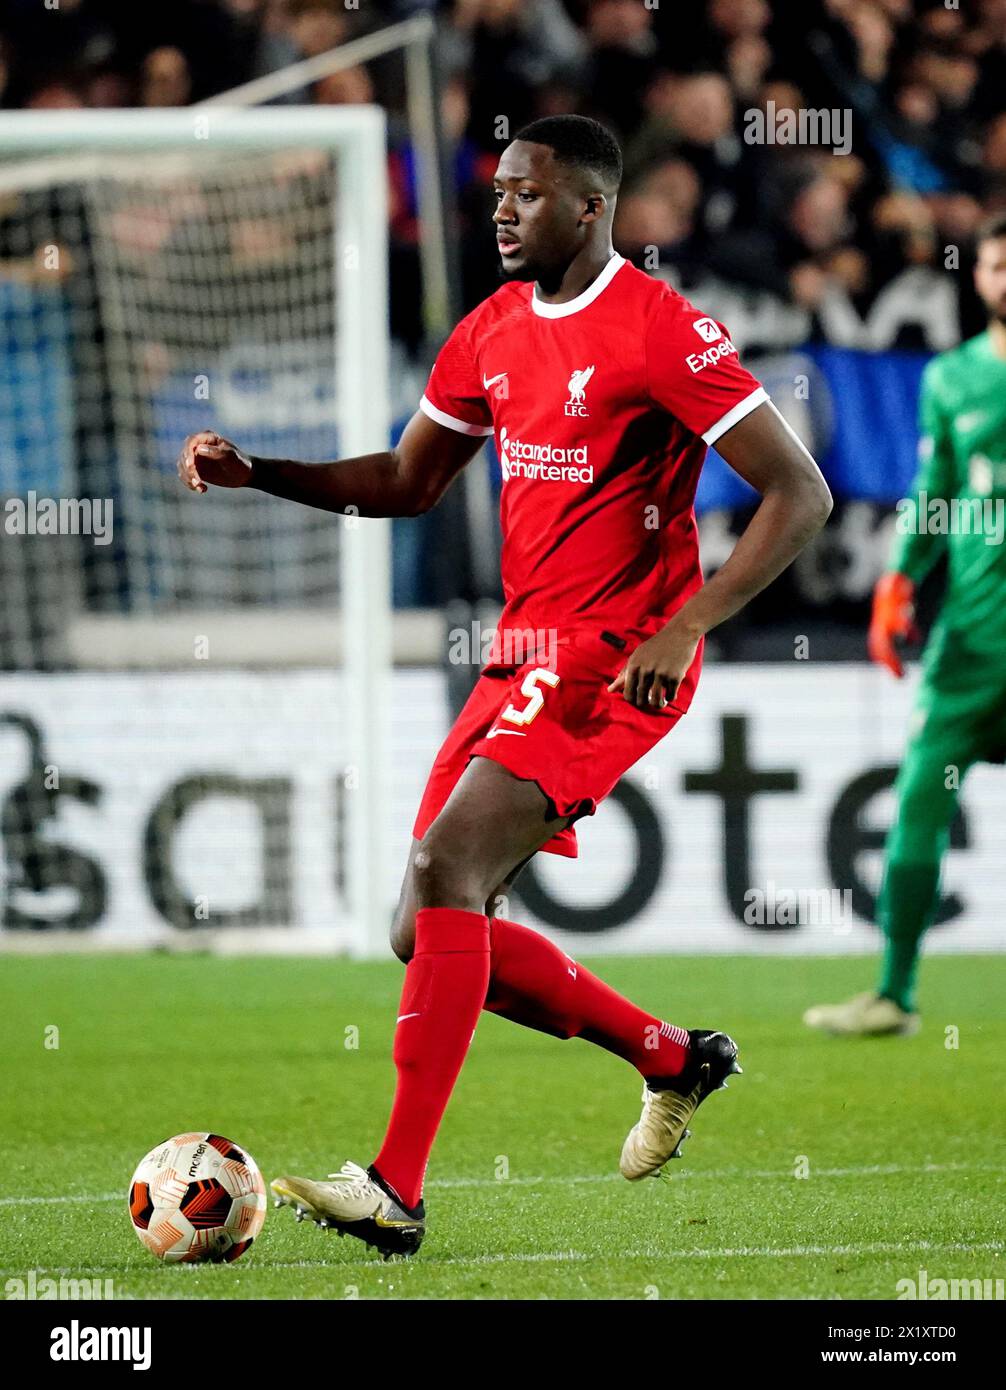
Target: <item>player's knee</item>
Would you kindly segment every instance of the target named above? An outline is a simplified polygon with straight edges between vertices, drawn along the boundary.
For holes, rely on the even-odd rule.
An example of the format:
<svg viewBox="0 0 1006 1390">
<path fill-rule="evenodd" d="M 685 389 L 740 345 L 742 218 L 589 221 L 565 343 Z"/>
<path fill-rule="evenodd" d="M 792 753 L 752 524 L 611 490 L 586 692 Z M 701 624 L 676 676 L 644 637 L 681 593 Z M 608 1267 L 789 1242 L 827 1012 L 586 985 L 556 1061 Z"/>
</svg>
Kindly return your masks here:
<svg viewBox="0 0 1006 1390">
<path fill-rule="evenodd" d="M 464 845 L 452 843 L 449 835 L 439 832 L 435 824 L 423 839 L 414 856 L 412 869 L 415 900 L 420 907 L 454 907 L 482 913 L 488 888 Z"/>
<path fill-rule="evenodd" d="M 394 953 L 403 964 L 408 964 L 412 957 L 414 949 L 415 933 L 415 921 L 414 914 L 410 911 L 406 913 L 399 911 L 393 920 L 389 936 L 391 946 Z"/>
</svg>

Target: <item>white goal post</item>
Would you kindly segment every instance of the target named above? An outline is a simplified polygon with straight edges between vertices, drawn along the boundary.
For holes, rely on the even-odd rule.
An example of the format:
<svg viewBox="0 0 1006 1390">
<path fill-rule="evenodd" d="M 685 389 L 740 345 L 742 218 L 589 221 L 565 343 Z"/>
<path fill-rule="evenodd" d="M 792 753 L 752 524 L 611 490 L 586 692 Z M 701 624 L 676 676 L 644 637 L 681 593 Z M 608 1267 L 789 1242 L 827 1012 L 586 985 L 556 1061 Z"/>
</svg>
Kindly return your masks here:
<svg viewBox="0 0 1006 1390">
<path fill-rule="evenodd" d="M 267 376 L 274 399 L 290 390 L 292 415 L 302 389 L 312 412 L 313 457 L 353 456 L 388 448 L 390 425 L 388 369 L 386 122 L 381 108 L 332 106 L 252 108 L 214 106 L 156 110 L 11 111 L 0 114 L 0 197 L 24 204 L 24 276 L 48 238 L 76 264 L 93 250 L 96 305 L 69 304 L 67 315 L 93 314 L 104 358 L 94 373 L 92 414 L 110 404 L 108 488 L 123 512 L 121 540 L 86 559 L 109 606 L 116 586 L 129 585 L 127 613 L 109 613 L 121 630 L 176 620 L 188 610 L 211 610 L 221 630 L 259 608 L 241 589 L 240 559 L 250 550 L 265 557 L 255 583 L 268 584 L 277 615 L 330 605 L 327 633 L 341 654 L 341 709 L 350 770 L 345 795 L 344 897 L 348 927 L 338 938 L 356 954 L 372 953 L 386 942 L 386 813 L 391 619 L 389 522 L 326 516 L 256 493 L 179 500 L 164 463 L 164 397 L 185 372 L 209 374 L 206 424 L 223 429 L 213 408 L 216 364 L 230 352 L 237 404 L 254 402 L 256 374 Z M 47 550 L 25 584 L 52 583 L 44 618 L 65 629 L 88 614 L 78 592 L 77 559 L 67 567 L 67 583 L 55 582 L 55 551 Z M 169 211 L 180 199 L 192 210 L 186 241 L 157 227 L 158 207 Z M 316 382 L 309 349 L 328 337 L 332 383 Z M 67 391 L 78 391 L 91 368 L 70 353 Z M 201 317 L 206 321 L 204 361 L 191 354 Z M 226 226 L 229 200 L 240 204 L 242 221 L 236 232 Z M 86 494 L 96 475 L 82 481 L 70 464 L 62 476 Z M 269 316 L 258 343 L 247 345 L 247 325 Z M 183 254 L 192 279 L 170 279 Z M 16 490 L 0 459 L 0 493 Z M 160 338 L 135 326 L 155 314 Z M 11 319 L 17 332 L 21 301 L 15 298 Z M 317 666 L 331 665 L 331 653 L 318 653 Z M 285 933 L 284 943 L 296 950 L 296 933 Z M 78 201 L 61 190 L 82 190 Z"/>
</svg>

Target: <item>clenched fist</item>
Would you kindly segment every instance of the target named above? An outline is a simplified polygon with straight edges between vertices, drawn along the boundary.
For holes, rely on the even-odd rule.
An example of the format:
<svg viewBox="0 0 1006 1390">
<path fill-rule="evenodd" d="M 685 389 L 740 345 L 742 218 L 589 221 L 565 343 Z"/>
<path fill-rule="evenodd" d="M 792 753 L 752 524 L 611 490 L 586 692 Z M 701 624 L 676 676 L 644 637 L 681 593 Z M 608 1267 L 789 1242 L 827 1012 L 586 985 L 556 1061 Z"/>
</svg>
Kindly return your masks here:
<svg viewBox="0 0 1006 1390">
<path fill-rule="evenodd" d="M 238 488 L 247 484 L 251 478 L 252 466 L 250 458 L 232 443 L 213 431 L 206 430 L 190 435 L 183 444 L 177 463 L 179 477 L 189 489 L 198 493 L 205 493 L 209 484 L 226 488 Z"/>
</svg>

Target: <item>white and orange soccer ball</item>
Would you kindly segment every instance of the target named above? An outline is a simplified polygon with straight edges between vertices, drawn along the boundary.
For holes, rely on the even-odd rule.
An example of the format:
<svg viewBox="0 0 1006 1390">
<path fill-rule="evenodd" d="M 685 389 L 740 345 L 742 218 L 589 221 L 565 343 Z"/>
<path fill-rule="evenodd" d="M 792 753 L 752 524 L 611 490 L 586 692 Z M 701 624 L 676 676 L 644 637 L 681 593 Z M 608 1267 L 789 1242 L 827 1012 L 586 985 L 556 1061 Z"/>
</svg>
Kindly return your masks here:
<svg viewBox="0 0 1006 1390">
<path fill-rule="evenodd" d="M 264 1224 L 267 1204 L 264 1180 L 252 1156 L 225 1137 L 211 1133 L 185 1133 L 164 1141 L 143 1157 L 133 1176 L 129 1191 L 129 1213 L 138 1238 L 156 1257 L 166 1262 L 235 1261 L 249 1248 Z"/>
</svg>

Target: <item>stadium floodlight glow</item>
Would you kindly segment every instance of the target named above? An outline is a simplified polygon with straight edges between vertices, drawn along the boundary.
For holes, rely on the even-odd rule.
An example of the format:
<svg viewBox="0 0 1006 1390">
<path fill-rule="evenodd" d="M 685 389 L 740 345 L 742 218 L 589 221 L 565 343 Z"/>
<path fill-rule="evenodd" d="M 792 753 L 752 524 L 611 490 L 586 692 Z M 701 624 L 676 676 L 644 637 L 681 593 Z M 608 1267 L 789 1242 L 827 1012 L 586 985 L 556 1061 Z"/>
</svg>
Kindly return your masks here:
<svg viewBox="0 0 1006 1390">
<path fill-rule="evenodd" d="M 237 661 L 261 661 L 261 637 L 302 621 L 330 647 L 315 664 L 326 665 L 341 651 L 343 723 L 353 774 L 343 798 L 346 819 L 345 888 L 352 950 L 363 955 L 385 940 L 382 839 L 391 622 L 389 522 L 333 517 L 250 492 L 186 496 L 170 465 L 186 433 L 206 425 L 232 435 L 250 452 L 307 458 L 350 456 L 386 449 L 389 441 L 386 120 L 378 106 L 9 111 L 0 116 L 0 193 L 11 195 L 22 278 L 3 305 L 23 401 L 44 390 L 8 477 L 0 459 L 0 492 L 24 492 L 27 480 L 49 477 L 53 496 L 106 496 L 115 500 L 115 542 L 61 559 L 54 547 L 20 573 L 20 593 L 40 581 L 50 588 L 12 642 L 17 665 L 88 664 L 87 647 L 100 642 L 103 622 L 138 665 L 160 664 L 164 631 L 217 632 L 233 656 L 233 632 L 254 632 Z M 49 628 L 53 655 L 39 661 L 38 624 Z"/>
</svg>

